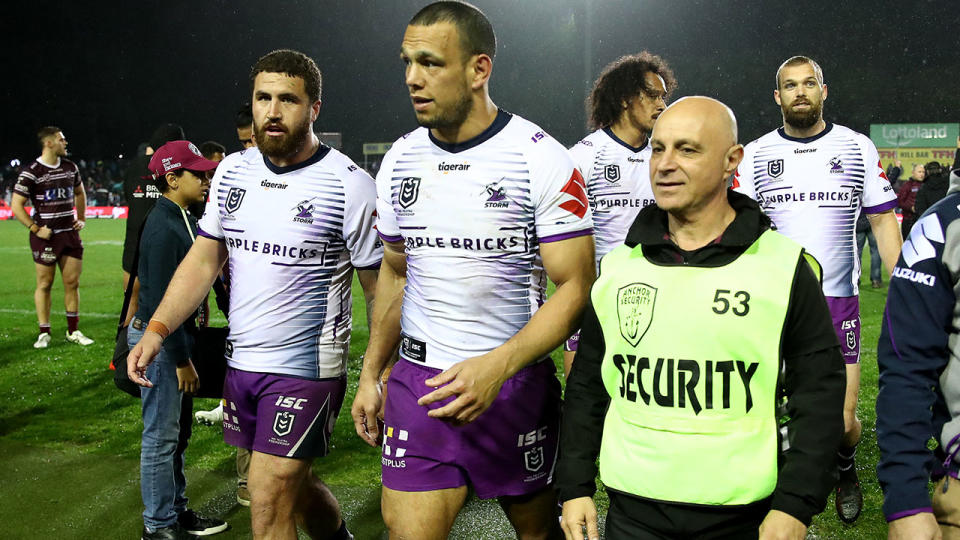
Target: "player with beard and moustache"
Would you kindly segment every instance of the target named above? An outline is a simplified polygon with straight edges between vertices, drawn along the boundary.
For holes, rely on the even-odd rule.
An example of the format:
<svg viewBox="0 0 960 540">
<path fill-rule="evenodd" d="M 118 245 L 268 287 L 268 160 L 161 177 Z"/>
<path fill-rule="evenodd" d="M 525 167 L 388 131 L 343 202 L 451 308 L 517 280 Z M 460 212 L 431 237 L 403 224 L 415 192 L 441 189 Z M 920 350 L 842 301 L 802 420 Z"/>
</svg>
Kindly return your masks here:
<svg viewBox="0 0 960 540">
<path fill-rule="evenodd" d="M 79 168 L 71 161 L 66 159 L 68 142 L 59 127 L 48 126 L 41 129 L 37 135 L 42 150 L 41 156 L 22 170 L 14 187 L 11 205 L 15 218 L 30 230 L 29 239 L 35 265 L 36 277 L 35 304 L 40 332 L 33 348 L 46 348 L 51 340 L 50 321 L 51 289 L 58 265 L 64 288 L 64 302 L 68 327 L 65 335 L 68 341 L 84 346 L 94 342 L 78 330 L 79 280 L 82 269 L 83 247 L 79 233 L 85 225 L 86 196 Z M 26 212 L 25 205 L 29 200 L 35 211 L 32 217 Z"/>
<path fill-rule="evenodd" d="M 838 516 L 846 523 L 853 523 L 861 513 L 863 500 L 855 465 L 855 454 L 862 430 L 856 411 L 860 379 L 860 324 L 858 290 L 860 271 L 855 228 L 861 210 L 867 214 L 885 267 L 890 271 L 895 267 L 902 242 L 894 211 L 898 201 L 880 163 L 876 148 L 868 137 L 823 119 L 823 104 L 827 97 L 827 89 L 820 66 L 809 57 L 795 56 L 785 61 L 777 71 L 774 99 L 782 110 L 784 126 L 746 145 L 744 158 L 737 171 L 733 187 L 758 201 L 780 232 L 804 246 L 823 265 L 823 288 L 846 362 L 847 386 L 844 408 L 844 436 L 838 451 L 839 480 L 835 501 Z"/>
<path fill-rule="evenodd" d="M 227 372 L 224 384 L 224 441 L 252 451 L 249 475 L 252 526 L 254 538 L 296 538 L 298 523 L 314 538 L 341 540 L 351 538 L 336 498 L 311 470 L 313 459 L 327 454 L 335 421 L 344 397 L 352 315 L 351 282 L 355 268 L 370 310 L 383 250 L 375 232 L 376 188 L 372 178 L 343 154 L 322 144 L 312 130 L 320 109 L 321 74 L 313 60 L 300 52 L 283 49 L 261 56 L 250 72 L 256 146 L 226 157 L 216 169 L 208 205 L 199 225 L 198 239 L 179 267 L 142 338 L 128 356 L 128 376 L 140 385 L 152 385 L 143 375 L 170 330 L 176 328 L 201 301 L 228 257 L 231 270 Z"/>
<path fill-rule="evenodd" d="M 677 84 L 672 71 L 663 59 L 646 51 L 635 54 L 623 56 L 605 67 L 596 81 L 586 104 L 590 122 L 597 129 L 570 149 L 574 162 L 584 177 L 593 214 L 597 266 L 603 256 L 622 242 L 637 213 L 644 207 L 655 203 L 651 187 L 649 170 L 650 152 L 648 138 L 654 123 L 666 106 L 665 99 Z M 566 341 L 564 349 L 564 374 L 568 377 L 580 335 L 578 331 Z"/>
<path fill-rule="evenodd" d="M 552 486 L 560 404 L 560 386 L 549 353 L 574 331 L 594 276 L 592 226 L 584 182 L 565 148 L 531 122 L 496 107 L 488 92 L 497 41 L 490 21 L 476 7 L 460 2 L 437 2 L 420 9 L 407 26 L 401 46 L 406 82 L 419 128 L 398 139 L 386 155 L 378 174 L 378 232 L 386 244 L 369 340 L 352 413 L 357 434 L 374 447 L 382 443 L 382 513 L 392 538 L 446 538 L 472 487 L 479 498 L 497 498 L 520 539 L 560 538 L 556 496 Z M 399 356 L 381 397 L 385 368 L 399 345 Z M 557 285 L 556 292 L 546 300 L 547 276 Z M 384 430 L 377 424 L 382 405 Z"/>
</svg>

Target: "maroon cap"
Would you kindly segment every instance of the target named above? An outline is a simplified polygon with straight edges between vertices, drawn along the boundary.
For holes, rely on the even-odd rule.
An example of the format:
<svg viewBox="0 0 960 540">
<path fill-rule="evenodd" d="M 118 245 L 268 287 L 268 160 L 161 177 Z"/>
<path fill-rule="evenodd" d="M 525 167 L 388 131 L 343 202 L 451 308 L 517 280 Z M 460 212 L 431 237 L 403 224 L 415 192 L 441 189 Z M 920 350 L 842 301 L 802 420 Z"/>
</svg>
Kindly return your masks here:
<svg viewBox="0 0 960 540">
<path fill-rule="evenodd" d="M 148 168 L 155 176 L 162 176 L 169 172 L 184 169 L 196 171 L 205 171 L 217 169 L 218 163 L 204 158 L 197 147 L 191 142 L 184 140 L 170 141 L 157 149 L 151 158 Z"/>
</svg>

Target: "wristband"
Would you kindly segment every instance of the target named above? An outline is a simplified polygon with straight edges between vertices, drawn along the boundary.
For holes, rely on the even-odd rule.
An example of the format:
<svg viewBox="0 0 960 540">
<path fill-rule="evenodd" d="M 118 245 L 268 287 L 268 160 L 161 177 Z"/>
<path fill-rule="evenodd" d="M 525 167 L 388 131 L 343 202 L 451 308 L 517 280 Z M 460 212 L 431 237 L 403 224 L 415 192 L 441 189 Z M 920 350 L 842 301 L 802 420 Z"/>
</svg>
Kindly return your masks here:
<svg viewBox="0 0 960 540">
<path fill-rule="evenodd" d="M 151 319 L 146 327 L 145 331 L 151 331 L 156 333 L 160 335 L 162 339 L 166 339 L 169 335 L 170 331 L 167 326 L 163 323 L 155 319 Z"/>
</svg>

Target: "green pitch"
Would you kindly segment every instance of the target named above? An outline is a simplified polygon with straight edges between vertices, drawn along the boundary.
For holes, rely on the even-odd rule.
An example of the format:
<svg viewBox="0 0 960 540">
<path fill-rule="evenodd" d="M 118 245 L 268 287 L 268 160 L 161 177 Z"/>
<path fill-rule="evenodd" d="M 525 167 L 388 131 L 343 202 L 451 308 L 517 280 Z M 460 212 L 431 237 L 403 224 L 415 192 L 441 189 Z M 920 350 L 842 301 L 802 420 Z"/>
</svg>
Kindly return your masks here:
<svg viewBox="0 0 960 540">
<path fill-rule="evenodd" d="M 0 517 L 4 538 L 134 538 L 141 529 L 138 461 L 141 424 L 139 402 L 116 390 L 106 366 L 112 353 L 117 313 L 122 302 L 120 262 L 125 221 L 90 220 L 82 234 L 85 250 L 80 287 L 80 328 L 97 343 L 85 348 L 67 343 L 59 273 L 53 289 L 52 329 L 54 338 L 49 348 L 40 351 L 31 348 L 37 332 L 33 301 L 35 278 L 25 228 L 13 221 L 0 222 L 0 354 Z M 367 335 L 363 302 L 355 287 L 353 343 L 350 350 L 348 395 L 334 434 L 331 456 L 316 461 L 315 471 L 332 489 L 342 505 L 345 518 L 358 539 L 386 538 L 379 512 L 379 453 L 356 437 L 349 411 Z M 864 425 L 864 438 L 858 453 L 858 467 L 865 495 L 865 510 L 855 527 L 845 527 L 836 518 L 831 502 L 811 528 L 810 538 L 874 539 L 887 536 L 880 508 L 882 497 L 873 471 L 877 460 L 873 405 L 876 397 L 876 345 L 886 289 L 862 290 L 863 374 L 860 415 Z M 250 538 L 249 510 L 236 504 L 234 450 L 223 443 L 219 429 L 195 425 L 186 457 L 190 506 L 228 520 L 232 528 L 217 538 Z M 458 520 L 451 538 L 474 539 L 511 539 L 512 531 L 495 502 L 472 499 Z M 195 410 L 213 408 L 216 400 L 195 400 Z M 602 510 L 607 506 L 603 493 L 597 496 Z M 225 323 L 215 316 L 213 324 Z"/>
</svg>

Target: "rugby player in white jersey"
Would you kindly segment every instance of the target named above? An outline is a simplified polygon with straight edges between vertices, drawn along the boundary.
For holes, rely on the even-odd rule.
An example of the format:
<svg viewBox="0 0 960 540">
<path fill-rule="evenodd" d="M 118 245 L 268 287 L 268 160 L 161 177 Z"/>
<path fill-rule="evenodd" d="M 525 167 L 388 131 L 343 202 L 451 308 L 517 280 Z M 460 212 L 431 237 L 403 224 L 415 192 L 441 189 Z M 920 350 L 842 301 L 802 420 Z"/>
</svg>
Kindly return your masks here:
<svg viewBox="0 0 960 540">
<path fill-rule="evenodd" d="M 655 203 L 650 182 L 649 163 L 651 151 L 647 141 L 654 123 L 666 106 L 665 97 L 677 87 L 674 75 L 663 59 L 646 51 L 635 54 L 622 56 L 605 67 L 595 82 L 587 103 L 591 125 L 598 129 L 569 149 L 576 165 L 585 179 L 593 217 L 597 265 L 600 258 L 622 242 L 635 217 L 643 207 Z M 579 331 L 564 343 L 564 373 L 568 376 L 577 347 Z"/>
<path fill-rule="evenodd" d="M 320 72 L 312 59 L 296 51 L 278 49 L 260 58 L 251 71 L 256 146 L 228 156 L 218 166 L 196 243 L 180 265 L 144 335 L 128 357 L 128 374 L 138 384 L 150 386 L 143 374 L 169 330 L 177 327 L 205 296 L 228 255 L 231 269 L 230 330 L 226 352 L 228 367 L 224 388 L 223 434 L 227 443 L 252 450 L 249 478 L 253 537 L 296 539 L 298 523 L 315 539 L 351 539 L 333 493 L 310 471 L 313 458 L 326 455 L 332 430 L 344 396 L 351 321 L 351 280 L 355 268 L 370 306 L 383 251 L 374 229 L 376 190 L 373 180 L 346 156 L 320 143 L 311 128 L 320 110 Z"/>
<path fill-rule="evenodd" d="M 374 446 L 382 434 L 382 510 L 391 538 L 446 538 L 471 486 L 480 498 L 497 498 L 520 539 L 560 538 L 556 497 L 551 484 L 557 444 L 560 386 L 548 354 L 576 329 L 594 274 L 592 224 L 583 180 L 564 147 L 535 125 L 496 107 L 487 91 L 496 47 L 493 29 L 486 17 L 471 4 L 439 1 L 418 11 L 405 30 L 400 56 L 405 65 L 405 80 L 420 128 L 400 138 L 385 157 L 378 175 L 378 230 L 385 244 L 369 343 L 352 412 L 358 435 Z M 400 358 L 388 378 L 384 413 L 385 431 L 379 432 L 376 417 L 381 407 L 378 381 L 398 345 Z M 547 276 L 558 286 L 548 301 L 546 297 Z"/>
<path fill-rule="evenodd" d="M 844 409 L 845 434 L 838 452 L 839 476 L 835 502 L 839 518 L 848 523 L 855 522 L 862 508 L 862 497 L 854 460 L 856 448 L 861 436 L 861 424 L 856 414 L 860 375 L 860 323 L 858 298 L 859 260 L 855 235 L 856 221 L 861 211 L 866 213 L 877 241 L 884 266 L 890 271 L 895 267 L 902 242 L 894 211 L 898 200 L 879 162 L 877 150 L 869 138 L 846 127 L 824 121 L 822 111 L 828 93 L 820 66 L 809 57 L 795 56 L 785 61 L 777 71 L 774 99 L 783 111 L 783 126 L 746 145 L 744 159 L 736 172 L 733 188 L 757 200 L 781 233 L 800 243 L 823 265 L 823 288 L 846 362 L 847 388 Z"/>
</svg>

